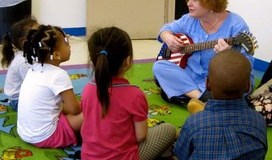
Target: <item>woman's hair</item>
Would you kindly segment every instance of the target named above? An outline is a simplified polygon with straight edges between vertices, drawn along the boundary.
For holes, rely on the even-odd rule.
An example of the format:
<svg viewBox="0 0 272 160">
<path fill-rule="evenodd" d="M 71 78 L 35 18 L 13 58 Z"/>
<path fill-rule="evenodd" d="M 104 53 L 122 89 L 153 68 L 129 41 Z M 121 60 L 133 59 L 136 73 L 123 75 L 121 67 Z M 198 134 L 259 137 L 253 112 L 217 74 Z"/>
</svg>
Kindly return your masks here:
<svg viewBox="0 0 272 160">
<path fill-rule="evenodd" d="M 109 27 L 100 29 L 91 35 L 88 41 L 88 48 L 90 57 L 94 67 L 95 79 L 97 87 L 97 97 L 101 104 L 102 108 L 102 118 L 107 114 L 110 101 L 108 89 L 112 84 L 112 77 L 118 75 L 125 59 L 129 57 L 133 58 L 133 54 L 132 43 L 128 33 L 116 27 Z"/>
<path fill-rule="evenodd" d="M 220 12 L 224 11 L 227 7 L 228 3 L 228 0 L 200 0 L 200 2 L 204 7 L 209 9 L 214 12 Z"/>
<path fill-rule="evenodd" d="M 61 28 L 55 26 L 47 25 L 40 25 L 38 29 L 36 30 L 31 30 L 27 36 L 27 39 L 24 44 L 24 57 L 26 57 L 29 64 L 33 64 L 34 62 L 38 62 L 42 64 L 43 65 L 45 61 L 46 61 L 48 57 L 52 58 L 54 50 L 56 49 L 58 41 L 59 39 L 62 34 L 65 38 L 65 33 L 63 32 Z"/>
<path fill-rule="evenodd" d="M 3 47 L 2 52 L 3 56 L 1 60 L 1 65 L 4 67 L 8 67 L 13 59 L 14 59 L 14 50 L 23 50 L 23 44 L 25 40 L 28 33 L 33 27 L 34 26 L 38 24 L 36 20 L 31 18 L 26 18 L 28 19 L 24 19 L 18 22 L 13 25 L 8 33 L 4 34 L 3 39 Z"/>
</svg>

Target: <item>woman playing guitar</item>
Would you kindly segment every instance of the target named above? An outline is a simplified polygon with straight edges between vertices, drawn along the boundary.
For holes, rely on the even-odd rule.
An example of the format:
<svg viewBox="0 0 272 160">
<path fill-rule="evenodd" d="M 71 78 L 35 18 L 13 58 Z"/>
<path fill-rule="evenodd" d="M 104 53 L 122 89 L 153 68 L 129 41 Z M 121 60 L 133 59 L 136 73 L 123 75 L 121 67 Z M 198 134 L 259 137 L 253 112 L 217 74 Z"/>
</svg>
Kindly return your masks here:
<svg viewBox="0 0 272 160">
<path fill-rule="evenodd" d="M 187 5 L 189 9 L 189 13 L 184 15 L 179 19 L 163 26 L 160 31 L 158 38 L 159 41 L 164 43 L 172 53 L 183 52 L 182 48 L 191 43 L 195 43 L 211 41 L 217 41 L 212 48 L 195 51 L 190 54 L 184 53 L 184 55 L 179 63 L 185 64 L 184 61 L 187 62 L 185 66 L 175 64 L 167 60 L 159 60 L 154 63 L 153 70 L 154 75 L 158 83 L 162 90 L 162 95 L 165 95 L 166 99 L 173 101 L 189 98 L 199 99 L 203 101 L 207 101 L 207 99 L 211 98 L 211 95 L 207 94 L 205 81 L 207 76 L 209 63 L 212 57 L 217 53 L 224 50 L 232 48 L 239 50 L 242 54 L 248 58 L 252 66 L 254 58 L 248 53 L 249 51 L 242 45 L 237 45 L 232 43 L 228 43 L 223 39 L 237 36 L 240 32 L 249 31 L 248 25 L 245 22 L 239 15 L 226 10 L 228 2 L 228 0 L 187 0 Z M 179 33 L 186 36 L 190 39 L 189 42 L 175 35 Z M 255 85 L 254 84 L 253 70 L 251 76 L 251 86 Z"/>
</svg>

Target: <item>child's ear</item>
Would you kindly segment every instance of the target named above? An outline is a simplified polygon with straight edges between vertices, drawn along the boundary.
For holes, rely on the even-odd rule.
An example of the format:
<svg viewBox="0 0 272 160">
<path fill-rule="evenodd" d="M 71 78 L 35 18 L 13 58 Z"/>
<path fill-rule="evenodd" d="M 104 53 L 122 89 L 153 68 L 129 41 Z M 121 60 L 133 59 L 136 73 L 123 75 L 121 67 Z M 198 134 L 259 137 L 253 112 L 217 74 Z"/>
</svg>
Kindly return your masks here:
<svg viewBox="0 0 272 160">
<path fill-rule="evenodd" d="M 62 59 L 61 58 L 60 55 L 58 51 L 54 51 L 53 54 L 53 59 L 58 60 Z"/>
<path fill-rule="evenodd" d="M 131 56 L 128 56 L 126 59 L 126 65 L 130 67 L 132 65 L 132 61 Z"/>
</svg>

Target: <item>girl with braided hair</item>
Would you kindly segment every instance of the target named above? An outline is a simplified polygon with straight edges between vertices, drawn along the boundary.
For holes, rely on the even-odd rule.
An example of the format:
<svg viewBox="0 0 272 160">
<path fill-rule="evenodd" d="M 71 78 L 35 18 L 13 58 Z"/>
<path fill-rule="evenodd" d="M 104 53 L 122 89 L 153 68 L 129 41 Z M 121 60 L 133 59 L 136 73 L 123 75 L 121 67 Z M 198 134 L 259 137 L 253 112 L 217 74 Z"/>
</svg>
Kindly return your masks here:
<svg viewBox="0 0 272 160">
<path fill-rule="evenodd" d="M 26 39 L 27 33 L 28 35 L 29 30 L 38 28 L 39 25 L 35 19 L 30 18 L 26 18 L 22 20 L 17 22 L 11 27 L 10 32 L 6 33 L 3 38 L 3 44 L 1 64 L 3 68 L 8 68 L 6 76 L 4 88 L 4 92 L 8 97 L 9 105 L 16 111 L 17 111 L 18 101 L 20 88 L 26 74 L 29 68 L 29 66 L 26 62 L 23 56 L 23 45 Z"/>
<path fill-rule="evenodd" d="M 82 116 L 79 103 L 73 91 L 73 87 L 71 81 L 67 72 L 59 67 L 60 63 L 67 61 L 70 57 L 70 45 L 68 39 L 62 29 L 58 27 L 47 25 L 48 26 L 42 25 L 36 30 L 30 31 L 27 37 L 27 40 L 24 45 L 24 53 L 28 61 L 33 66 L 29 70 L 21 87 L 19 99 L 18 109 L 17 130 L 20 137 L 25 141 L 38 147 L 55 148 L 64 147 L 77 144 L 77 134 L 79 132 L 82 122 Z"/>
</svg>

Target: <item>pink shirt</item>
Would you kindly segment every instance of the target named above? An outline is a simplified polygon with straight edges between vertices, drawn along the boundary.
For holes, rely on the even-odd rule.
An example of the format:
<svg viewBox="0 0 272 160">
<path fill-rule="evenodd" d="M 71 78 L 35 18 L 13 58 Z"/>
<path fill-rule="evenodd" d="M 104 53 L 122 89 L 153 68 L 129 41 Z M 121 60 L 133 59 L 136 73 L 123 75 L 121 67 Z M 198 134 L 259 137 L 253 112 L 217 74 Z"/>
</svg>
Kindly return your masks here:
<svg viewBox="0 0 272 160">
<path fill-rule="evenodd" d="M 138 144 L 135 133 L 134 122 L 140 122 L 147 119 L 148 109 L 148 105 L 144 93 L 137 87 L 130 85 L 126 79 L 120 78 L 115 78 L 112 80 L 113 86 L 110 90 L 110 104 L 108 113 L 104 119 L 101 118 L 101 114 L 102 108 L 97 98 L 96 85 L 91 83 L 86 85 L 83 91 L 81 104 L 84 120 L 81 130 L 82 139 L 83 139 L 81 158 L 84 160 L 92 159 L 91 160 L 103 159 L 104 160 L 108 159 L 115 160 L 130 160 L 139 159 L 138 148 Z"/>
</svg>

